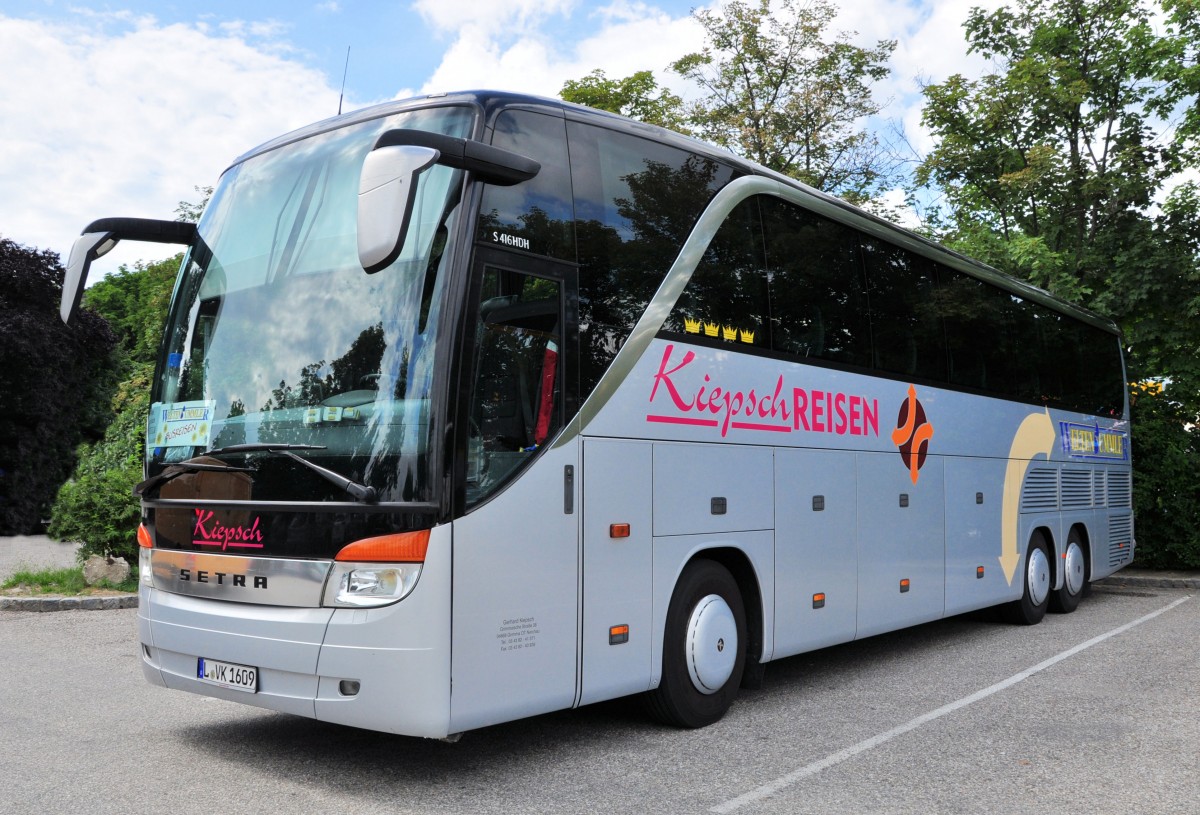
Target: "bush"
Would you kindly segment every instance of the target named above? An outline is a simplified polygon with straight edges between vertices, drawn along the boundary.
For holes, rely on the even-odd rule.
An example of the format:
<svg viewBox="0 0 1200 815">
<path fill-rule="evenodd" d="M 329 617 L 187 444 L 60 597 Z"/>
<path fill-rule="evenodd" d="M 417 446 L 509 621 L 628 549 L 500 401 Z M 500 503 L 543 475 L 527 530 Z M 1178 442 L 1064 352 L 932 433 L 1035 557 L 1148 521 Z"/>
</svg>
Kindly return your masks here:
<svg viewBox="0 0 1200 815">
<path fill-rule="evenodd" d="M 58 313 L 64 271 L 55 253 L 28 248 L 0 238 L 0 396 L 5 401 L 0 416 L 0 534 L 25 534 L 38 531 L 47 507 L 74 465 L 76 449 L 81 440 L 99 438 L 108 419 L 108 404 L 115 380 L 114 336 L 104 318 L 84 308 L 69 327 L 63 324 Z"/>
<path fill-rule="evenodd" d="M 1131 407 L 1136 547 L 1135 565 L 1153 568 L 1200 569 L 1200 431 L 1195 430 L 1196 409 L 1169 397 L 1165 391 L 1135 387 Z"/>
<path fill-rule="evenodd" d="M 136 532 L 140 517 L 139 501 L 132 493 L 133 487 L 144 477 L 142 457 L 146 422 L 149 406 L 149 380 L 153 373 L 150 365 L 133 367 L 130 377 L 122 382 L 113 401 L 116 416 L 100 443 L 80 447 L 79 462 L 74 477 L 62 486 L 53 507 L 49 534 L 56 539 L 82 542 L 79 552 L 81 561 L 94 554 L 120 556 L 136 566 L 138 553 Z"/>
</svg>

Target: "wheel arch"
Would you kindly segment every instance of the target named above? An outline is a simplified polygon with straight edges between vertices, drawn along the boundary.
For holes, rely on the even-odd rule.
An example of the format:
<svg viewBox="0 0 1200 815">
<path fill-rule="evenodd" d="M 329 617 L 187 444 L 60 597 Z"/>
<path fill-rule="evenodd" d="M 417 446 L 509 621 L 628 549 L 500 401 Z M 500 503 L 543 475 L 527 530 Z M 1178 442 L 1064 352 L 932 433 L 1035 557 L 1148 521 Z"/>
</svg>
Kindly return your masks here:
<svg viewBox="0 0 1200 815">
<path fill-rule="evenodd" d="M 699 559 L 707 559 L 717 562 L 729 571 L 737 584 L 742 597 L 747 629 L 746 671 L 753 672 L 761 664 L 764 647 L 766 622 L 762 592 L 759 579 L 749 556 L 745 551 L 734 546 L 720 546 L 696 551 L 681 568 L 680 573 L 692 562 Z"/>
<path fill-rule="evenodd" d="M 772 579 L 774 536 L 769 530 L 708 536 L 694 535 L 655 537 L 653 555 L 654 629 L 650 688 L 657 687 L 661 679 L 664 641 L 669 604 L 683 574 L 699 559 L 716 563 L 729 572 L 742 597 L 746 628 L 746 656 L 742 687 L 754 688 L 761 679 L 764 668 L 762 662 L 771 658 L 773 650 L 774 585 Z"/>
<path fill-rule="evenodd" d="M 1094 552 L 1092 545 L 1090 530 L 1087 523 L 1083 521 L 1077 521 L 1070 526 L 1064 539 L 1064 548 L 1070 539 L 1072 534 L 1078 532 L 1080 545 L 1084 553 L 1084 562 L 1086 571 L 1085 578 L 1085 585 L 1089 582 L 1094 570 L 1093 558 Z"/>
<path fill-rule="evenodd" d="M 1030 529 L 1026 544 L 1026 554 L 1035 534 L 1041 533 L 1049 552 L 1050 585 L 1051 589 L 1060 586 L 1059 580 L 1062 578 L 1061 555 L 1056 537 L 1052 529 L 1044 523 L 1036 524 Z M 1064 535 L 1063 540 L 1067 540 Z"/>
</svg>

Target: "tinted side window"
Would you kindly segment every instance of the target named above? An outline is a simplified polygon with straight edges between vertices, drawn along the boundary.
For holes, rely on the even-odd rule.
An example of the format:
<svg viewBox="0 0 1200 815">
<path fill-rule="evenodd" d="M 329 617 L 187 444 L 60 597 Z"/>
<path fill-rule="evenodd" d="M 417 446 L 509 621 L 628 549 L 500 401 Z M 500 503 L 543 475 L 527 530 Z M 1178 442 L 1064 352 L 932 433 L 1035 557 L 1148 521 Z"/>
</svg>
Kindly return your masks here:
<svg viewBox="0 0 1200 815">
<path fill-rule="evenodd" d="M 721 226 L 664 326 L 666 330 L 696 335 L 712 342 L 733 343 L 739 347 L 754 346 L 770 348 L 768 281 L 765 267 L 757 199 L 749 199 L 736 207 Z"/>
<path fill-rule="evenodd" d="M 507 110 L 498 115 L 494 125 L 493 145 L 533 158 L 542 165 L 535 178 L 513 186 L 486 186 L 481 206 L 477 236 L 479 240 L 572 261 L 576 260 L 570 171 L 563 119 L 529 111 Z"/>
<path fill-rule="evenodd" d="M 1120 345 L 1118 338 L 1102 330 L 1083 323 L 1072 323 L 1066 340 L 1074 349 L 1063 369 L 1065 386 L 1075 397 L 1070 407 L 1081 412 L 1105 416 L 1120 416 L 1124 409 L 1125 388 Z"/>
<path fill-rule="evenodd" d="M 675 259 L 698 218 L 715 193 L 733 177 L 732 170 L 721 163 L 653 141 L 570 121 L 567 125 L 574 190 L 580 274 L 580 394 L 588 394 L 627 337 Z"/>
<path fill-rule="evenodd" d="M 945 381 L 947 374 L 943 325 L 935 295 L 937 284 L 935 263 L 902 248 L 886 244 L 871 238 L 864 238 L 861 245 L 868 279 L 869 305 L 875 368 L 910 377 Z"/>
<path fill-rule="evenodd" d="M 779 199 L 764 196 L 761 203 L 771 288 L 772 341 L 775 350 L 803 357 L 824 359 L 867 368 L 871 363 L 871 342 L 862 266 L 856 231 Z"/>
<path fill-rule="evenodd" d="M 1007 396 L 1015 395 L 1024 376 L 1019 369 L 1024 363 L 1019 354 L 1015 324 L 1021 317 L 1021 299 L 974 277 L 939 266 L 938 303 L 946 331 L 947 357 L 950 384 L 987 391 Z"/>
</svg>

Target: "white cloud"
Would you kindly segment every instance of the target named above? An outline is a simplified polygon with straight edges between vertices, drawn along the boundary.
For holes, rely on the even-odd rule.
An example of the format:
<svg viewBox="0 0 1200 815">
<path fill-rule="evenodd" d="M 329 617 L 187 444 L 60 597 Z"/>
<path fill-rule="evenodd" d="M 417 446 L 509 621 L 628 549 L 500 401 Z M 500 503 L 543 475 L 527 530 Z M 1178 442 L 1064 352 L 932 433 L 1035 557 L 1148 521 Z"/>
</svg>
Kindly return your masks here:
<svg viewBox="0 0 1200 815">
<path fill-rule="evenodd" d="M 417 4 L 431 24 L 456 34 L 441 63 L 425 85 L 424 92 L 484 87 L 556 96 L 566 80 L 579 78 L 597 68 L 618 79 L 641 70 L 653 70 L 660 83 L 677 89 L 682 81 L 665 70 L 669 62 L 703 45 L 702 29 L 687 15 L 675 17 L 645 4 L 620 0 L 602 8 L 574 12 L 570 27 L 578 33 L 573 37 L 564 37 L 559 33 L 574 5 L 564 0 L 523 0 L 497 8 L 476 0 L 445 9 L 429 0 L 423 0 Z"/>
<path fill-rule="evenodd" d="M 509 0 L 499 3 L 489 0 L 415 0 L 413 7 L 431 27 L 443 33 L 459 32 L 465 29 L 478 29 L 488 31 L 495 36 L 523 37 L 540 28 L 542 23 L 553 17 L 568 15 L 576 4 L 574 0 Z"/>
<path fill-rule="evenodd" d="M 337 94 L 321 73 L 278 55 L 278 51 L 247 39 L 277 35 L 274 24 L 211 27 L 159 24 L 153 18 L 116 14 L 90 15 L 85 24 L 58 24 L 0 16 L 0 120 L 7 124 L 0 160 L 0 235 L 28 245 L 59 251 L 65 260 L 74 236 L 93 219 L 108 216 L 172 218 L 179 200 L 197 200 L 194 186 L 212 184 L 231 160 L 262 141 L 336 112 Z M 174 253 L 150 243 L 119 247 L 100 269 L 139 258 L 154 259 Z"/>
</svg>

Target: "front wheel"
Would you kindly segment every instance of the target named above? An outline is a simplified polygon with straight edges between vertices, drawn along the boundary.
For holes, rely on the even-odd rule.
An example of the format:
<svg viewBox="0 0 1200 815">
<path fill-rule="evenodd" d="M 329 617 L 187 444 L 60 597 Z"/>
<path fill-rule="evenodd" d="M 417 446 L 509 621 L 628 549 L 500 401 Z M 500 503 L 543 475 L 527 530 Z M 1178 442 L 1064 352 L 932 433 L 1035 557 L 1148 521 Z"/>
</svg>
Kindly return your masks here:
<svg viewBox="0 0 1200 815">
<path fill-rule="evenodd" d="M 1039 623 L 1045 615 L 1049 602 L 1051 579 L 1051 570 L 1049 549 L 1042 531 L 1035 531 L 1031 536 L 1026 555 L 1024 572 L 1024 586 L 1022 597 L 1009 605 L 1009 615 L 1014 624 L 1033 625 Z"/>
<path fill-rule="evenodd" d="M 684 728 L 699 728 L 719 720 L 728 709 L 737 693 L 744 667 L 747 633 L 742 597 L 736 582 L 728 570 L 714 561 L 701 559 L 693 562 L 685 569 L 676 586 L 667 612 L 661 682 L 658 687 L 647 694 L 647 705 L 652 715 L 663 722 Z"/>
</svg>

